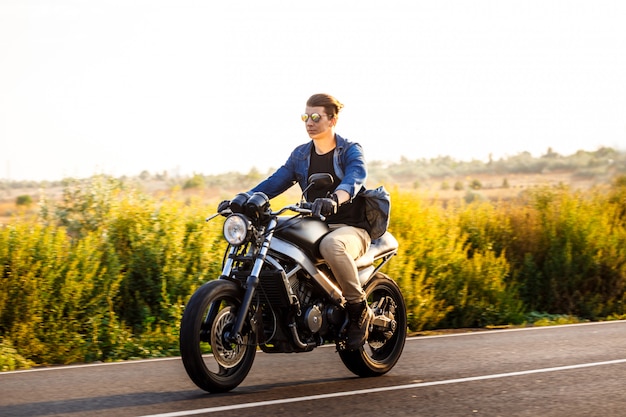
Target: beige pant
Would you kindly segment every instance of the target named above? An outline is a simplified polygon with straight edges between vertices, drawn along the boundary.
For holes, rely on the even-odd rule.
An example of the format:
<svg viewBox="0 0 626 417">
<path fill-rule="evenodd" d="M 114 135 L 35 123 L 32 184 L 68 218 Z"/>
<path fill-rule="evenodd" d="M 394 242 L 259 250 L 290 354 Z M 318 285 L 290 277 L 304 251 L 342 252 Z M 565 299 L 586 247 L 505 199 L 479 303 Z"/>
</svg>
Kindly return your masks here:
<svg viewBox="0 0 626 417">
<path fill-rule="evenodd" d="M 359 282 L 358 273 L 355 260 L 367 251 L 371 242 L 371 239 L 367 231 L 363 229 L 344 225 L 329 225 L 332 231 L 324 237 L 320 244 L 320 252 L 322 256 L 329 265 L 342 291 L 342 293 L 347 302 L 353 303 L 364 301 L 366 297 Z"/>
</svg>

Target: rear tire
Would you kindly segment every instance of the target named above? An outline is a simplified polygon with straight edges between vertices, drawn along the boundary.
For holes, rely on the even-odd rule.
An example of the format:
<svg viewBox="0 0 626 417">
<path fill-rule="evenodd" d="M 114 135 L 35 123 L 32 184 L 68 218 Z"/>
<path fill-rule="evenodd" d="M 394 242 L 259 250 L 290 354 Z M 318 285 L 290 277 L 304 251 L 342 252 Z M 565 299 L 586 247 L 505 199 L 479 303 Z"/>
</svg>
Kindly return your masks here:
<svg viewBox="0 0 626 417">
<path fill-rule="evenodd" d="M 191 297 L 186 307 L 181 321 L 180 336 L 180 350 L 185 369 L 190 378 L 199 388 L 213 393 L 230 391 L 239 385 L 247 375 L 254 361 L 256 350 L 256 339 L 248 323 L 244 324 L 243 339 L 238 345 L 224 341 L 224 332 L 229 331 L 234 323 L 242 302 L 243 292 L 235 283 L 223 280 L 216 280 L 202 285 Z"/>
<path fill-rule="evenodd" d="M 406 306 L 398 285 L 385 274 L 378 272 L 368 283 L 364 288 L 368 304 L 374 311 L 375 316 L 379 316 L 382 320 L 371 320 L 375 324 L 370 326 L 370 331 L 365 345 L 358 350 L 339 350 L 339 356 L 346 367 L 355 374 L 362 377 L 370 377 L 383 375 L 393 368 L 399 359 L 404 347 L 407 330 Z M 386 322 L 388 326 L 379 326 L 374 322 Z"/>
</svg>

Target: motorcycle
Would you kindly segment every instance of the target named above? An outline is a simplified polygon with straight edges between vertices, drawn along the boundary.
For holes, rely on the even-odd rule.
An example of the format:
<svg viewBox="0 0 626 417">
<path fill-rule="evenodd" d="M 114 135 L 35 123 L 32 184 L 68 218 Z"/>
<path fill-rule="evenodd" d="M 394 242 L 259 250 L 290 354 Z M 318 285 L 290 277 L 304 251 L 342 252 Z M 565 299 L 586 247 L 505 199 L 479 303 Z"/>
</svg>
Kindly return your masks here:
<svg viewBox="0 0 626 417">
<path fill-rule="evenodd" d="M 284 207 L 277 211 L 271 211 L 268 197 L 262 193 L 240 193 L 231 201 L 228 209 L 209 217 L 208 221 L 220 215 L 225 216 L 223 231 L 228 245 L 224 258 L 221 276 L 200 286 L 190 297 L 183 314 L 180 329 L 180 349 L 184 367 L 189 377 L 200 388 L 211 393 L 226 392 L 238 387 L 250 371 L 258 348 L 267 353 L 291 353 L 308 352 L 325 343 L 335 343 L 340 360 L 353 373 L 361 377 L 380 376 L 390 371 L 400 358 L 404 346 L 407 329 L 406 306 L 398 284 L 379 270 L 397 253 L 398 242 L 388 231 L 372 242 L 368 251 L 356 261 L 362 286 L 374 315 L 370 322 L 368 340 L 359 350 L 347 350 L 346 345 L 346 332 L 349 321 L 345 308 L 346 302 L 332 272 L 319 253 L 319 241 L 330 231 L 322 216 L 314 216 L 306 197 L 307 189 L 332 183 L 331 174 L 314 174 L 310 178 L 299 203 Z"/>
</svg>

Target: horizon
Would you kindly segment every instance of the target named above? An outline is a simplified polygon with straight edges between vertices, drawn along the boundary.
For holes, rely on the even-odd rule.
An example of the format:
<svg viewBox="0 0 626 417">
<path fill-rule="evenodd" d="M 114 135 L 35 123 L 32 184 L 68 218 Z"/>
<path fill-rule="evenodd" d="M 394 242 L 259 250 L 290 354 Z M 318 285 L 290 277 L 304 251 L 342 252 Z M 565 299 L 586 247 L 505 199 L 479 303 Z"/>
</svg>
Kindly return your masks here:
<svg viewBox="0 0 626 417">
<path fill-rule="evenodd" d="M 146 169 L 133 173 L 118 175 L 114 175 L 103 172 L 96 172 L 82 177 L 68 176 L 60 178 L 46 179 L 39 180 L 35 179 L 4 178 L 0 176 L 0 182 L 9 183 L 50 183 L 61 182 L 67 180 L 83 180 L 99 176 L 104 176 L 114 178 L 128 178 L 132 179 L 141 177 L 145 172 L 152 177 L 164 175 L 168 178 L 182 179 L 195 177 L 195 175 L 210 176 L 221 176 L 231 174 L 247 175 L 251 172 L 255 171 L 262 175 L 270 175 L 277 167 L 271 167 L 265 170 L 258 169 L 258 167 L 251 167 L 246 170 L 236 170 L 213 173 L 196 172 L 184 174 L 167 170 L 161 170 L 151 171 Z M 492 157 L 490 161 L 495 162 L 505 161 L 505 163 L 510 159 L 528 154 L 533 159 L 539 160 L 549 155 L 553 155 L 566 159 L 571 158 L 582 152 L 583 153 L 593 154 L 605 149 L 611 150 L 621 155 L 626 155 L 626 149 L 620 149 L 602 146 L 593 150 L 583 149 L 579 149 L 569 154 L 563 154 L 551 147 L 547 147 L 544 153 L 538 155 L 534 155 L 528 151 L 522 151 L 513 155 L 504 155 L 498 158 Z M 479 162 L 485 165 L 489 163 L 489 156 L 484 159 L 473 158 L 467 159 L 463 159 L 455 158 L 449 155 L 440 155 L 440 156 L 429 158 L 401 158 L 395 161 L 370 160 L 366 161 L 368 165 L 374 165 L 378 168 L 399 165 L 406 163 L 425 161 L 429 163 L 447 159 L 461 164 L 466 163 Z"/>
</svg>

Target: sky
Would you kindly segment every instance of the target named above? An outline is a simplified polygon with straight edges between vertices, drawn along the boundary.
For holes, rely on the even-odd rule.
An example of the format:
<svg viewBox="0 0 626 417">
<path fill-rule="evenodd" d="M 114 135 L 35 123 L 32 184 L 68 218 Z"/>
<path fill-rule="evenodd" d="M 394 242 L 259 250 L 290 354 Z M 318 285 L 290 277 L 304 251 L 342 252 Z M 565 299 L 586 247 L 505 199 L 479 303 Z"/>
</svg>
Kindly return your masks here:
<svg viewBox="0 0 626 417">
<path fill-rule="evenodd" d="M 0 0 L 0 179 L 41 181 L 100 174 L 135 176 L 143 171 L 181 175 L 266 171 L 282 165 L 294 147 L 309 140 L 300 116 L 310 95 L 322 92 L 332 94 L 345 105 L 335 132 L 364 146 L 366 160 L 387 162 L 447 156 L 460 160 L 503 158 L 525 152 L 539 157 L 549 148 L 563 155 L 607 146 L 626 151 L 626 1 L 595 0 L 473 0 L 423 1 L 319 0 L 312 2 L 269 0 L 210 1 L 204 0 L 112 0 L 100 1 Z"/>
</svg>

